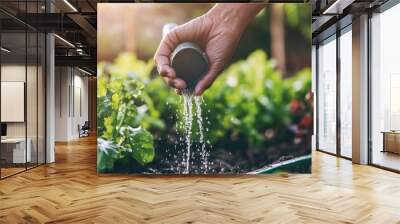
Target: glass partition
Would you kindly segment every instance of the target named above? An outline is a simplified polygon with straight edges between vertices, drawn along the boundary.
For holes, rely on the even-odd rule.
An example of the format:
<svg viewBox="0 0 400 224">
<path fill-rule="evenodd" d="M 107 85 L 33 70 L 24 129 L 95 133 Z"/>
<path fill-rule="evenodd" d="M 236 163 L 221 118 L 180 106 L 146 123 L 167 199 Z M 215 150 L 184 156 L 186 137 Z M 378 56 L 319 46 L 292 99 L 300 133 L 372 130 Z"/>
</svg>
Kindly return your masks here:
<svg viewBox="0 0 400 224">
<path fill-rule="evenodd" d="M 0 64 L 1 68 L 0 79 L 0 90 L 1 95 L 0 100 L 1 141 L 0 148 L 0 178 L 4 178 L 36 166 L 45 163 L 45 62 L 46 55 L 45 48 L 46 41 L 44 34 L 6 14 L 0 12 L 0 39 L 1 51 Z M 44 7 L 39 7 L 39 2 L 42 6 L 44 1 L 39 1 L 29 2 L 28 8 L 25 1 L 21 1 L 17 3 L 19 13 L 27 12 L 32 13 L 42 12 Z M 0 6 L 6 4 L 1 1 Z"/>
<path fill-rule="evenodd" d="M 27 68 L 26 63 L 27 59 L 26 36 L 26 31 L 20 32 L 3 32 L 1 35 L 2 54 L 1 59 L 1 104 L 0 108 L 1 112 L 1 124 L 2 128 L 1 147 L 1 162 L 2 160 L 1 172 L 2 178 L 26 170 L 26 163 L 31 161 L 31 152 L 26 140 L 27 129 L 26 122 L 26 86 Z"/>
<path fill-rule="evenodd" d="M 31 156 L 30 160 L 27 164 L 28 168 L 33 167 L 37 165 L 38 155 L 37 151 L 38 149 L 37 133 L 38 131 L 38 119 L 37 121 L 38 113 L 38 106 L 37 108 L 38 100 L 38 90 L 37 86 L 38 82 L 38 65 L 37 67 L 38 59 L 38 51 L 37 47 L 38 37 L 37 33 L 32 31 L 28 31 L 27 36 L 27 74 L 27 96 L 26 101 L 27 105 L 26 109 L 27 113 L 27 147 L 28 151 L 31 151 L 30 156 Z"/>
<path fill-rule="evenodd" d="M 327 152 L 336 154 L 336 134 L 337 130 L 336 123 L 336 75 L 337 77 L 336 68 L 336 34 L 320 44 L 317 51 L 318 75 L 318 97 L 317 101 L 318 113 L 318 131 L 317 135 L 318 149 Z"/>
<path fill-rule="evenodd" d="M 39 104 L 39 77 L 42 71 L 40 68 L 41 59 L 40 54 L 45 53 L 41 51 L 42 40 L 39 38 L 44 38 L 38 31 L 32 28 L 27 27 L 27 97 L 26 101 L 27 105 L 27 137 L 28 151 L 30 147 L 31 155 L 31 161 L 27 165 L 28 168 L 34 167 L 39 164 L 39 157 L 43 156 L 39 154 L 39 108 L 41 104 Z M 28 2 L 26 11 L 29 13 L 42 13 L 42 5 L 37 1 Z M 33 20 L 38 18 L 39 17 L 34 17 Z M 39 21 L 31 21 L 36 23 Z"/>
</svg>

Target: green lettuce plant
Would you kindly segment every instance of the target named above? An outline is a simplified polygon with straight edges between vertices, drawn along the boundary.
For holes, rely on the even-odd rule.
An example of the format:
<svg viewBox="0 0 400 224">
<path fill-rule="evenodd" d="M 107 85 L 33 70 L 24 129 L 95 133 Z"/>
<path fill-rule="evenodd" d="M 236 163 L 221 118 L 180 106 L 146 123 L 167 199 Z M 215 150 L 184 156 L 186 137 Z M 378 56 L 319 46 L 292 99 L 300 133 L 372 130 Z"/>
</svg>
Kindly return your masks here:
<svg viewBox="0 0 400 224">
<path fill-rule="evenodd" d="M 310 69 L 304 69 L 291 78 L 283 79 L 276 69 L 274 60 L 269 59 L 264 51 L 258 50 L 248 56 L 246 60 L 238 61 L 230 65 L 204 94 L 203 114 L 204 120 L 205 138 L 215 150 L 223 149 L 236 155 L 245 160 L 257 158 L 262 161 L 268 157 L 262 156 L 256 156 L 264 153 L 280 155 L 282 149 L 291 148 L 295 145 L 299 125 L 303 120 L 308 121 L 312 110 L 311 106 L 307 106 L 306 95 L 310 92 L 311 84 L 311 74 Z M 98 162 L 99 171 L 113 171 L 117 165 L 145 167 L 149 166 L 156 156 L 155 146 L 157 142 L 163 141 L 157 150 L 165 150 L 168 144 L 173 145 L 182 136 L 182 130 L 175 124 L 182 118 L 180 113 L 182 105 L 180 97 L 157 76 L 152 59 L 146 62 L 138 59 L 132 54 L 122 54 L 112 63 L 98 63 L 98 70 Z M 196 141 L 197 136 L 194 130 L 192 138 Z M 195 131 L 197 123 L 193 122 Z M 307 125 L 311 122 L 302 122 Z"/>
<path fill-rule="evenodd" d="M 234 142 L 242 138 L 249 149 L 254 151 L 265 143 L 273 140 L 282 141 L 290 140 L 290 137 L 285 139 L 285 135 L 287 135 L 287 126 L 291 125 L 294 121 L 293 116 L 290 112 L 289 107 L 292 100 L 297 99 L 301 101 L 305 101 L 305 96 L 311 87 L 311 77 L 309 69 L 305 69 L 295 76 L 288 79 L 283 79 L 280 73 L 275 68 L 274 60 L 268 60 L 266 52 L 259 50 L 252 53 L 246 60 L 238 61 L 227 68 L 204 95 L 207 111 L 212 111 L 207 115 L 213 128 L 209 128 L 208 138 L 213 144 L 217 144 L 221 139 L 228 139 L 224 142 Z M 267 137 L 268 133 L 272 133 L 273 137 Z"/>
<path fill-rule="evenodd" d="M 129 161 L 132 160 L 143 166 L 153 161 L 155 154 L 153 139 L 152 134 L 145 129 L 151 125 L 163 128 L 163 122 L 157 118 L 158 114 L 154 108 L 149 108 L 150 102 L 149 103 L 143 93 L 144 84 L 138 79 L 136 74 L 130 74 L 126 68 L 122 66 L 110 66 L 108 67 L 104 64 L 99 64 L 99 70 L 101 73 L 98 78 L 98 91 L 97 102 L 98 124 L 98 171 L 103 172 L 112 171 L 116 161 L 121 160 Z M 136 68 L 141 66 L 136 64 Z"/>
</svg>

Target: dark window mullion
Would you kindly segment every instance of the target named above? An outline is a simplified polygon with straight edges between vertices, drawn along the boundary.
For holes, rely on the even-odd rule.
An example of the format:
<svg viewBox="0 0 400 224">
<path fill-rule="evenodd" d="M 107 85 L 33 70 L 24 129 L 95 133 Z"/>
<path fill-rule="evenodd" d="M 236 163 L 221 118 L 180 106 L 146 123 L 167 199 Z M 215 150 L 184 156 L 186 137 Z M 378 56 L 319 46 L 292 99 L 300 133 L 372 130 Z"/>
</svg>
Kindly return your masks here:
<svg viewBox="0 0 400 224">
<path fill-rule="evenodd" d="M 25 98 L 24 103 L 24 111 L 25 131 L 25 170 L 27 170 L 27 157 L 28 159 L 27 152 L 28 147 L 27 136 L 27 93 L 27 84 L 28 62 L 28 27 L 26 23 L 25 28 L 25 79 L 24 98 Z M 25 2 L 25 21 L 27 21 L 27 0 Z"/>
<path fill-rule="evenodd" d="M 341 101 L 340 92 L 341 76 L 340 51 L 340 39 L 341 33 L 339 29 L 336 33 L 336 152 L 337 156 L 341 157 L 341 116 L 340 111 L 341 113 L 340 106 Z"/>
<path fill-rule="evenodd" d="M 319 44 L 316 45 L 315 54 L 316 54 L 315 61 L 315 72 L 316 78 L 315 76 L 316 87 L 316 91 L 315 98 L 314 98 L 316 102 L 315 106 L 316 110 L 315 109 L 316 123 L 316 149 L 319 149 L 319 53 L 318 55 L 319 48 Z"/>
<path fill-rule="evenodd" d="M 39 164 L 39 34 L 40 33 L 36 32 L 36 55 L 37 59 L 36 64 L 36 166 L 40 165 Z M 39 9 L 38 4 L 39 6 L 39 1 L 37 0 L 36 3 L 36 13 L 39 13 Z"/>
<path fill-rule="evenodd" d="M 42 78 L 44 73 L 44 111 L 44 136 L 43 135 L 44 143 L 44 164 L 48 163 L 47 162 L 47 144 L 48 146 L 47 137 L 47 90 L 47 80 L 48 76 L 47 67 L 47 47 L 48 39 L 47 41 L 48 35 L 48 34 L 46 31 L 44 34 L 44 57 L 43 55 L 44 61 L 44 69 L 43 67 L 42 72 L 45 71 L 42 74 Z M 44 2 L 45 6 L 45 13 L 48 13 L 48 2 L 47 0 Z"/>
<path fill-rule="evenodd" d="M 371 27 L 372 13 L 370 10 L 368 13 L 368 23 L 367 40 L 368 38 L 367 44 L 368 48 L 367 59 L 367 64 L 368 68 L 367 73 L 367 81 L 368 85 L 367 106 L 368 110 L 367 113 L 368 125 L 367 123 L 368 140 L 367 138 L 368 144 L 367 146 L 368 150 L 368 157 L 367 155 L 368 164 L 373 164 L 373 160 L 372 129 L 372 82 L 371 84 L 372 76 L 372 65 L 371 61 L 372 51 L 372 32 Z"/>
</svg>

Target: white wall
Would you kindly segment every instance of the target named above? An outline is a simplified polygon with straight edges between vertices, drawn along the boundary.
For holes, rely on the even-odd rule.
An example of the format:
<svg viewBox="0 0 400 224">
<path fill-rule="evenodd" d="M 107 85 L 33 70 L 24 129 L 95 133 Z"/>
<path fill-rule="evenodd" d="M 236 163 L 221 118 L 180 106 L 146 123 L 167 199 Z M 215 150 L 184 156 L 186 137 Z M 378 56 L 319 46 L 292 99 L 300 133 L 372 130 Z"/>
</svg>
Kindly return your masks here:
<svg viewBox="0 0 400 224">
<path fill-rule="evenodd" d="M 75 70 L 74 81 L 73 86 L 74 84 L 73 100 L 74 98 L 74 108 L 72 108 L 72 112 L 73 118 L 71 121 L 72 122 L 71 127 L 72 125 L 71 135 L 75 137 L 78 137 L 79 133 L 78 132 L 78 127 L 77 129 L 78 124 L 83 125 L 85 121 L 88 121 L 88 78 L 80 75 L 83 75 L 79 71 L 79 75 L 75 75 L 77 70 Z"/>
<path fill-rule="evenodd" d="M 88 78 L 81 72 L 78 69 L 70 67 L 56 67 L 56 76 L 55 107 L 55 141 L 67 141 L 79 138 L 78 125 L 83 125 L 88 119 Z"/>
<path fill-rule="evenodd" d="M 69 111 L 69 107 L 68 102 L 69 98 L 68 94 L 69 90 L 68 90 L 70 82 L 69 72 L 69 68 L 65 67 L 56 67 L 55 70 L 55 141 L 64 141 L 68 140 L 68 130 L 69 126 L 68 123 Z"/>
</svg>

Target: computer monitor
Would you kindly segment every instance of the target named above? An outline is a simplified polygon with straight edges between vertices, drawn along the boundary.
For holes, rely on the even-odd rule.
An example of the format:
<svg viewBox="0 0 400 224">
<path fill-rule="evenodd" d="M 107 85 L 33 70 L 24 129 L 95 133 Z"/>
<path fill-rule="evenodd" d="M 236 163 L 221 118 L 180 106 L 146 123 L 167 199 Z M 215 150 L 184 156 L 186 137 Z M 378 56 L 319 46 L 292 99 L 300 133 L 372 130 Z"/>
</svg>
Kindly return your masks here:
<svg viewBox="0 0 400 224">
<path fill-rule="evenodd" d="M 5 123 L 1 123 L 1 136 L 3 137 L 7 136 L 7 124 Z"/>
</svg>

